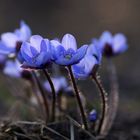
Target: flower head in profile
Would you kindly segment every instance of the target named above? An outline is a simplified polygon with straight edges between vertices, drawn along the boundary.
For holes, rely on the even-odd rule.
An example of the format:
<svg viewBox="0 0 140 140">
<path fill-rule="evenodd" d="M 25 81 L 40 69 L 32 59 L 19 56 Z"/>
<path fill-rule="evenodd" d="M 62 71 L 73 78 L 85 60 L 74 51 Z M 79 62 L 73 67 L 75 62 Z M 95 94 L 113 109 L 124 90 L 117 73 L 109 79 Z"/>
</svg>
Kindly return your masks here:
<svg viewBox="0 0 140 140">
<path fill-rule="evenodd" d="M 31 31 L 28 25 L 26 24 L 24 23 L 26 22 L 21 21 L 20 26 L 20 28 L 15 30 L 14 32 L 8 32 L 1 34 L 0 49 L 0 53 L 3 54 L 8 55 L 12 53 L 12 54 L 18 52 L 21 46 L 22 42 L 27 41 L 31 35 Z"/>
<path fill-rule="evenodd" d="M 48 39 L 44 39 L 44 38 L 38 35 L 34 35 L 30 38 L 29 42 L 23 42 L 22 46 L 21 47 L 20 51 L 22 58 L 23 63 L 22 67 L 25 68 L 41 69 L 46 68 L 46 67 L 51 61 L 51 54 L 50 49 L 51 51 L 50 47 L 51 49 L 50 41 Z"/>
<path fill-rule="evenodd" d="M 61 44 L 60 42 L 56 40 L 52 40 L 51 43 L 53 47 L 52 53 L 53 55 L 53 59 L 56 64 L 62 65 L 66 66 L 75 64 L 77 63 L 85 56 L 86 52 L 88 46 L 86 45 L 81 46 L 78 50 L 77 47 L 77 45 L 76 40 L 74 36 L 70 34 L 66 34 L 62 39 Z"/>
<path fill-rule="evenodd" d="M 3 71 L 4 73 L 5 74 L 11 77 L 16 77 L 17 78 L 21 77 L 22 68 L 20 67 L 20 63 L 17 61 L 8 60 L 6 63 Z"/>
<path fill-rule="evenodd" d="M 21 68 L 21 64 L 17 61 L 19 60 L 8 60 L 7 62 L 6 60 L 5 66 L 3 70 L 3 73 L 8 76 L 10 77 L 17 78 L 22 78 L 30 80 L 32 79 L 31 76 L 30 72 Z"/>
<path fill-rule="evenodd" d="M 94 44 L 99 47 L 101 48 L 102 52 L 106 57 L 110 57 L 124 52 L 128 47 L 126 38 L 122 33 L 118 33 L 113 36 L 110 32 L 106 31 L 104 32 L 103 32 L 101 36 L 98 40 L 96 39 L 93 40 Z"/>
<path fill-rule="evenodd" d="M 65 78 L 63 77 L 54 77 L 56 78 L 51 78 L 54 85 L 55 91 L 57 93 L 61 92 L 59 91 L 64 91 L 65 89 L 66 87 L 67 89 L 68 84 Z M 44 84 L 44 86 L 47 91 L 51 93 L 52 90 L 51 89 L 50 85 L 48 81 L 47 80 Z"/>
<path fill-rule="evenodd" d="M 89 45 L 89 46 L 87 50 L 87 52 L 85 56 L 79 63 L 72 66 L 72 70 L 74 74 L 75 78 L 83 78 L 83 79 L 88 77 L 94 71 L 96 72 L 96 69 L 101 62 L 102 56 L 101 50 L 93 44 Z"/>
<path fill-rule="evenodd" d="M 95 109 L 94 109 L 89 113 L 88 117 L 89 121 L 93 122 L 96 121 L 97 117 L 97 113 Z"/>
</svg>

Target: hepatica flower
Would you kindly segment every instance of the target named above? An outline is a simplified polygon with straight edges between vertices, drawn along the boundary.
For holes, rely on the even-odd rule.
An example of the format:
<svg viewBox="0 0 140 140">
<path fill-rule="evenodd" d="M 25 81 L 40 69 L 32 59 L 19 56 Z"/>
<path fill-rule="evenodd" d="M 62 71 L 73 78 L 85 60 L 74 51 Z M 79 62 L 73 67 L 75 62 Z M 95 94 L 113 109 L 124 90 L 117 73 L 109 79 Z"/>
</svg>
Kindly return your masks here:
<svg viewBox="0 0 140 140">
<path fill-rule="evenodd" d="M 53 47 L 52 53 L 53 55 L 53 59 L 56 64 L 67 66 L 72 65 L 77 63 L 85 56 L 86 52 L 88 46 L 86 45 L 81 46 L 78 50 L 77 47 L 77 45 L 76 40 L 73 35 L 69 34 L 66 34 L 62 39 L 62 41 L 60 42 L 56 40 L 52 40 L 51 43 Z"/>
<path fill-rule="evenodd" d="M 59 93 L 59 91 L 65 90 L 66 87 L 67 89 L 68 84 L 65 78 L 63 77 L 57 77 L 55 78 L 51 78 L 55 88 L 55 92 L 58 93 Z M 47 80 L 44 84 L 45 89 L 49 92 L 51 93 L 52 91 L 50 85 L 48 81 Z"/>
<path fill-rule="evenodd" d="M 96 121 L 97 117 L 97 113 L 95 109 L 94 109 L 89 113 L 88 117 L 89 121 L 93 122 Z"/>
<path fill-rule="evenodd" d="M 3 54 L 8 55 L 12 53 L 12 54 L 18 52 L 21 46 L 22 42 L 27 41 L 31 35 L 31 31 L 28 25 L 26 24 L 22 21 L 20 24 L 20 28 L 15 30 L 14 32 L 10 32 L 4 33 L 1 35 L 0 48 L 0 53 Z"/>
<path fill-rule="evenodd" d="M 21 65 L 18 60 L 8 60 L 7 62 L 6 60 L 5 66 L 3 70 L 3 73 L 8 76 L 15 78 L 23 78 L 27 80 L 32 80 L 32 77 L 29 71 L 25 70 L 21 68 Z"/>
<path fill-rule="evenodd" d="M 94 70 L 96 70 L 97 67 L 96 66 L 100 65 L 102 56 L 101 51 L 100 49 L 93 44 L 89 45 L 89 46 L 87 50 L 87 52 L 85 56 L 79 63 L 72 66 L 72 70 L 74 74 L 75 78 L 83 78 L 83 79 L 88 77 Z"/>
<path fill-rule="evenodd" d="M 126 38 L 122 33 L 118 33 L 113 36 L 110 32 L 106 31 L 105 31 L 98 40 L 96 39 L 95 39 L 92 41 L 96 44 L 95 45 L 101 48 L 103 54 L 108 57 L 116 55 L 124 52 L 128 47 Z"/>
<path fill-rule="evenodd" d="M 21 66 L 25 68 L 29 68 L 42 69 L 47 67 L 45 66 L 51 62 L 51 51 L 50 53 L 51 48 L 50 41 L 48 39 L 44 39 L 44 38 L 38 35 L 34 35 L 30 38 L 29 42 L 24 42 L 21 47 L 20 51 L 23 61 L 23 65 Z"/>
<path fill-rule="evenodd" d="M 8 76 L 17 78 L 21 77 L 22 68 L 20 67 L 20 63 L 17 61 L 8 60 L 5 65 L 4 70 L 3 69 L 4 74 L 8 75 Z"/>
</svg>

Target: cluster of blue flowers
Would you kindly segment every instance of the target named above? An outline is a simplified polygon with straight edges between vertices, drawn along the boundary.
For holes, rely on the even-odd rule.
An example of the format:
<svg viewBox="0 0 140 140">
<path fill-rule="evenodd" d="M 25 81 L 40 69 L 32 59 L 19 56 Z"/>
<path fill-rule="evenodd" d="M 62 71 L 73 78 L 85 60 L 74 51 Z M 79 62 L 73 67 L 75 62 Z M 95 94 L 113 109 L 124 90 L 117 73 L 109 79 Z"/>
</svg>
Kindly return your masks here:
<svg viewBox="0 0 140 140">
<path fill-rule="evenodd" d="M 13 32 L 9 32 L 1 34 L 0 47 L 0 67 L 3 72 L 8 75 L 15 77 L 21 77 L 24 71 L 24 70 L 28 70 L 47 69 L 50 64 L 54 63 L 63 66 L 71 67 L 75 78 L 79 79 L 83 79 L 87 78 L 97 70 L 96 68 L 101 64 L 102 56 L 105 56 L 109 58 L 124 52 L 128 47 L 126 38 L 123 34 L 119 33 L 113 36 L 109 31 L 104 31 L 99 39 L 94 38 L 90 44 L 82 45 L 81 47 L 77 47 L 76 39 L 73 35 L 69 34 L 64 35 L 61 41 L 57 39 L 50 40 L 39 35 L 32 35 L 30 27 L 26 23 L 22 21 L 19 29 L 17 29 Z M 64 78 L 58 78 L 57 80 L 52 78 L 53 84 L 54 82 L 56 92 L 69 86 Z M 95 111 L 92 111 L 90 115 L 91 120 L 95 120 L 93 119 L 97 117 Z M 45 81 L 44 85 L 50 93 L 51 92 L 50 85 Z"/>
<path fill-rule="evenodd" d="M 4 33 L 1 35 L 0 48 L 0 52 L 1 56 L 13 56 L 13 55 L 17 56 L 17 58 L 21 63 L 23 68 L 42 69 L 43 69 L 47 68 L 48 64 L 52 63 L 53 62 L 59 65 L 66 66 L 72 66 L 72 70 L 74 74 L 75 78 L 85 78 L 89 76 L 93 70 L 95 65 L 99 65 L 101 64 L 102 54 L 103 54 L 108 57 L 113 56 L 117 54 L 119 54 L 123 52 L 127 49 L 127 45 L 126 38 L 123 34 L 119 33 L 114 36 L 112 36 L 110 32 L 107 31 L 103 32 L 103 33 L 99 39 L 93 39 L 92 43 L 88 45 L 84 45 L 77 49 L 77 45 L 76 40 L 74 36 L 70 34 L 65 34 L 62 39 L 62 41 L 54 40 L 50 40 L 39 35 L 31 35 L 31 31 L 28 25 L 26 24 L 22 21 L 20 25 L 20 29 L 16 29 L 13 33 L 9 32 L 8 33 Z"/>
</svg>

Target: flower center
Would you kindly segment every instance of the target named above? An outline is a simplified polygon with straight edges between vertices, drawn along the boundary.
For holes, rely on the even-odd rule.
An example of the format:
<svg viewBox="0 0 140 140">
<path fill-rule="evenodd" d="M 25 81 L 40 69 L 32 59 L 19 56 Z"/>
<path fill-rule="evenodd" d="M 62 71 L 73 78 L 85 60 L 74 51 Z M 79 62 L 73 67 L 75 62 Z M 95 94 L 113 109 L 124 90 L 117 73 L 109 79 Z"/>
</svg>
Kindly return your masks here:
<svg viewBox="0 0 140 140">
<path fill-rule="evenodd" d="M 103 53 L 104 55 L 109 57 L 113 55 L 113 53 L 112 46 L 110 44 L 106 43 L 104 47 Z"/>
<path fill-rule="evenodd" d="M 73 55 L 67 54 L 65 56 L 66 59 L 70 60 L 72 56 Z"/>
</svg>

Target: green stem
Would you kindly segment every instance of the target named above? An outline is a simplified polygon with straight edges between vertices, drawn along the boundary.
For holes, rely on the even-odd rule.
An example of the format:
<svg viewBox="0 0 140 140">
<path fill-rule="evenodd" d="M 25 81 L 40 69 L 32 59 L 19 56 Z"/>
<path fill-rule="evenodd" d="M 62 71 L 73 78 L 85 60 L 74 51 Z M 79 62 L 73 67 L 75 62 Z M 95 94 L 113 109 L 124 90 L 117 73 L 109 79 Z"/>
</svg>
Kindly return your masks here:
<svg viewBox="0 0 140 140">
<path fill-rule="evenodd" d="M 102 107 L 101 117 L 97 131 L 97 134 L 102 135 L 104 135 L 103 132 L 106 122 L 104 121 L 106 121 L 106 117 L 108 112 L 108 96 L 103 87 L 100 80 L 98 75 L 92 75 L 92 77 L 94 80 L 100 92 L 101 102 L 101 109 Z"/>
<path fill-rule="evenodd" d="M 45 107 L 46 119 L 46 124 L 47 124 L 49 117 L 49 113 L 48 102 L 46 98 L 44 90 L 38 77 L 35 72 L 36 71 L 32 71 L 32 74 L 34 78 L 35 79 L 39 89 L 44 102 Z"/>
<path fill-rule="evenodd" d="M 51 121 L 55 121 L 55 117 L 56 107 L 56 94 L 55 90 L 54 85 L 49 74 L 47 70 L 43 69 L 45 70 L 43 70 L 44 74 L 48 80 L 49 83 L 52 91 L 52 112 Z"/>
<path fill-rule="evenodd" d="M 75 91 L 75 95 L 77 100 L 77 102 L 79 106 L 80 111 L 83 123 L 86 130 L 88 130 L 88 123 L 86 119 L 86 117 L 82 103 L 80 97 L 76 83 L 74 76 L 72 71 L 71 66 L 68 66 L 68 69 L 72 83 L 74 91 Z"/>
</svg>

